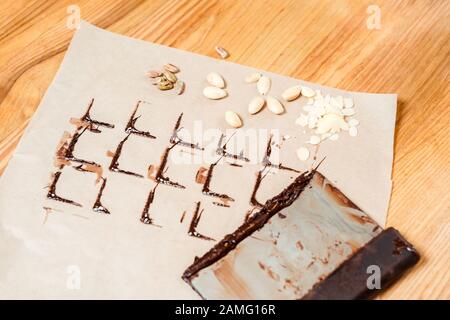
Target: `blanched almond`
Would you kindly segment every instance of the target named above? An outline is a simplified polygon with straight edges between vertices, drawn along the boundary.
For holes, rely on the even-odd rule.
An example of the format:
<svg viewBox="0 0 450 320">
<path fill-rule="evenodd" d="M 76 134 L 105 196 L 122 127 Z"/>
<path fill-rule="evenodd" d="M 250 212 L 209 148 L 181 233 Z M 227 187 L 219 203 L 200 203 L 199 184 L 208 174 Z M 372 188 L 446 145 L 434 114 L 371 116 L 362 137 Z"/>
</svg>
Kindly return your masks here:
<svg viewBox="0 0 450 320">
<path fill-rule="evenodd" d="M 357 126 L 359 125 L 359 121 L 357 119 L 351 118 L 353 119 L 348 120 L 348 124 L 350 127 Z"/>
<path fill-rule="evenodd" d="M 284 108 L 280 101 L 277 99 L 271 96 L 267 96 L 267 106 L 269 110 L 273 113 L 278 115 L 283 113 L 284 112 Z"/>
<path fill-rule="evenodd" d="M 215 100 L 223 98 L 227 96 L 227 92 L 224 90 L 216 87 L 210 86 L 206 87 L 205 87 L 203 91 L 204 96 L 209 99 Z"/>
<path fill-rule="evenodd" d="M 219 88 L 224 88 L 225 86 L 225 82 L 221 75 L 215 72 L 210 72 L 206 77 L 207 82 L 213 86 Z"/>
<path fill-rule="evenodd" d="M 238 128 L 242 126 L 242 121 L 238 115 L 233 111 L 228 110 L 228 111 L 225 112 L 225 119 L 227 123 L 231 126 L 235 128 Z"/>
<path fill-rule="evenodd" d="M 307 148 L 303 147 L 302 147 L 297 150 L 297 154 L 298 158 L 302 161 L 305 161 L 309 158 L 310 154 L 309 150 Z"/>
<path fill-rule="evenodd" d="M 262 95 L 266 95 L 269 91 L 271 86 L 271 79 L 266 76 L 261 76 L 257 83 L 257 88 L 258 92 Z"/>
<path fill-rule="evenodd" d="M 350 127 L 349 130 L 349 135 L 353 137 L 357 136 L 358 132 L 357 127 Z"/>
<path fill-rule="evenodd" d="M 248 112 L 251 114 L 255 114 L 259 112 L 264 106 L 265 102 L 264 98 L 257 96 L 250 101 L 248 108 Z"/>
<path fill-rule="evenodd" d="M 309 98 L 311 98 L 315 96 L 316 94 L 316 92 L 312 89 L 306 86 L 301 86 L 301 94 L 306 97 Z"/>
<path fill-rule="evenodd" d="M 261 78 L 261 74 L 259 73 L 255 73 L 251 74 L 247 76 L 246 75 L 245 82 L 248 83 L 255 83 Z"/>
<path fill-rule="evenodd" d="M 352 98 L 345 98 L 344 101 L 344 107 L 347 108 L 352 108 L 354 106 L 354 102 Z"/>
<path fill-rule="evenodd" d="M 321 138 L 318 136 L 315 135 L 311 136 L 308 142 L 309 143 L 313 145 L 316 145 L 320 143 L 321 142 Z"/>
<path fill-rule="evenodd" d="M 282 98 L 287 101 L 292 101 L 296 99 L 300 96 L 301 92 L 301 87 L 299 86 L 295 86 L 287 89 L 282 93 Z"/>
</svg>

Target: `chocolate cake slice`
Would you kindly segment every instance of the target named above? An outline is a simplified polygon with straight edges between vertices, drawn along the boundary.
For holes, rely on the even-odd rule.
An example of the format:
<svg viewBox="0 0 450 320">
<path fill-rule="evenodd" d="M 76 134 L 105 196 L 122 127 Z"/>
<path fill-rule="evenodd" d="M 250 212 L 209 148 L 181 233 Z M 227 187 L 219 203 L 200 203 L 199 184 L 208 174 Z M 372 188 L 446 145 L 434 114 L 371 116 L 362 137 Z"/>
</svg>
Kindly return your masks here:
<svg viewBox="0 0 450 320">
<path fill-rule="evenodd" d="M 419 260 L 419 256 L 415 249 L 395 230 L 391 228 L 383 231 L 381 227 L 359 208 L 317 171 L 310 171 L 302 174 L 290 185 L 278 195 L 266 202 L 263 207 L 231 234 L 226 236 L 202 257 L 196 258 L 193 264 L 187 268 L 182 278 L 204 299 L 356 299 L 367 298 L 379 292 Z"/>
</svg>

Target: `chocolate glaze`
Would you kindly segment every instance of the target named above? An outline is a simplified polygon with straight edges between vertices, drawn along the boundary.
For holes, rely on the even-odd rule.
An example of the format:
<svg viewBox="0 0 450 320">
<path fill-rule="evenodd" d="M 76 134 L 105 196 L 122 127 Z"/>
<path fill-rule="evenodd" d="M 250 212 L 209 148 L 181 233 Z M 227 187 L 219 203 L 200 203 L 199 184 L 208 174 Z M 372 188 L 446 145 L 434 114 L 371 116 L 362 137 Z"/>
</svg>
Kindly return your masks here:
<svg viewBox="0 0 450 320">
<path fill-rule="evenodd" d="M 229 158 L 231 158 L 235 160 L 241 160 L 246 162 L 250 162 L 251 161 L 247 158 L 243 156 L 243 152 L 242 152 L 238 155 L 227 152 L 226 148 L 228 141 L 224 144 L 222 146 L 222 142 L 226 135 L 222 134 L 219 140 L 217 149 L 216 150 L 216 154 L 222 157 Z"/>
<path fill-rule="evenodd" d="M 128 134 L 134 134 L 145 137 L 153 139 L 157 138 L 149 132 L 136 129 L 135 125 L 140 116 L 136 116 L 139 107 L 142 102 L 143 101 L 138 101 L 136 106 L 126 126 L 125 131 Z"/>
<path fill-rule="evenodd" d="M 80 119 L 81 122 L 88 124 L 87 127 L 88 127 L 90 131 L 98 133 L 102 132 L 97 128 L 101 127 L 112 128 L 116 127 L 112 124 L 95 120 L 91 118 L 90 113 L 92 107 L 94 102 L 94 98 L 92 98 L 89 104 L 88 108 L 86 112 Z"/>
<path fill-rule="evenodd" d="M 138 177 L 143 178 L 143 175 L 139 174 L 129 171 L 123 170 L 119 168 L 119 160 L 123 147 L 124 143 L 127 141 L 130 136 L 130 132 L 118 145 L 114 154 L 111 161 L 109 168 L 110 171 L 121 173 L 129 175 Z"/>
<path fill-rule="evenodd" d="M 207 174 L 205 183 L 203 184 L 202 193 L 205 195 L 222 199 L 232 201 L 234 201 L 234 199 L 227 195 L 214 192 L 210 190 L 210 185 L 213 173 L 213 171 L 218 162 L 217 162 L 210 165 Z"/>
<path fill-rule="evenodd" d="M 307 185 L 308 185 L 316 170 L 311 171 L 303 173 L 295 179 L 293 183 L 286 188 L 278 195 L 271 199 L 267 200 L 262 208 L 243 223 L 235 232 L 227 235 L 209 251 L 201 257 L 194 261 L 185 271 L 182 277 L 187 283 L 191 284 L 191 279 L 201 270 L 211 265 L 226 255 L 235 248 L 238 244 L 257 230 L 261 228 L 268 222 L 271 217 L 290 205 L 296 200 Z"/>
<path fill-rule="evenodd" d="M 102 184 L 99 191 L 95 202 L 93 207 L 93 211 L 96 212 L 107 214 L 110 214 L 110 211 L 102 205 L 101 200 L 105 186 L 106 186 L 107 179 L 106 178 L 102 178 Z"/>
<path fill-rule="evenodd" d="M 150 216 L 149 211 L 150 207 L 153 202 L 156 190 L 158 186 L 158 184 L 156 184 L 156 186 L 150 191 L 145 204 L 140 220 L 142 223 L 151 225 L 160 226 L 153 223 L 153 219 Z"/>
<path fill-rule="evenodd" d="M 61 175 L 62 171 L 58 171 L 53 175 L 53 179 L 48 191 L 47 196 L 48 199 L 59 201 L 65 203 L 71 204 L 80 207 L 82 207 L 82 205 L 74 201 L 64 198 L 61 197 L 56 194 L 56 186 L 58 182 Z"/>
<path fill-rule="evenodd" d="M 170 152 L 177 144 L 174 144 L 170 147 L 166 148 L 166 149 L 161 159 L 161 162 L 158 168 L 158 170 L 156 174 L 155 179 L 158 183 L 160 183 L 174 187 L 184 189 L 187 188 L 177 182 L 171 181 L 170 178 L 164 176 L 164 171 L 165 173 L 169 154 Z"/>
<path fill-rule="evenodd" d="M 198 143 L 196 144 L 183 141 L 178 135 L 178 131 L 180 130 L 181 122 L 183 115 L 183 113 L 181 113 L 176 122 L 172 135 L 170 139 L 170 143 L 175 144 L 182 146 L 192 148 L 190 149 L 204 150 L 204 148 L 200 147 Z"/>
<path fill-rule="evenodd" d="M 200 208 L 201 202 L 197 202 L 193 217 L 192 217 L 188 232 L 188 235 L 205 240 L 208 240 L 213 241 L 214 239 L 201 234 L 196 230 L 198 224 L 201 218 L 202 212 L 203 214 L 203 208 L 201 211 Z"/>
<path fill-rule="evenodd" d="M 388 228 L 376 236 L 360 249 L 325 278 L 319 282 L 302 298 L 304 300 L 329 299 L 367 299 L 377 294 L 385 289 L 410 268 L 417 263 L 420 258 L 418 253 L 411 244 L 404 239 L 398 231 L 393 228 Z M 369 289 L 367 285 L 368 278 L 371 274 L 367 271 L 368 267 L 373 265 L 378 266 L 380 271 L 381 289 Z"/>
</svg>

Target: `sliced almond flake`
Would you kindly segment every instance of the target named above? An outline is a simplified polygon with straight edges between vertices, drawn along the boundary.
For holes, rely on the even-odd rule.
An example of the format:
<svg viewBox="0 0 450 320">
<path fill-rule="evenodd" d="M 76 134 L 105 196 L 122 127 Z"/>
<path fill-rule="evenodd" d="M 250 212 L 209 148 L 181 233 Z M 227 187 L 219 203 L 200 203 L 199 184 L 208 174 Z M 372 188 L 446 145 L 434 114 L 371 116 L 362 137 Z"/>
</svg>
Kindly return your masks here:
<svg viewBox="0 0 450 320">
<path fill-rule="evenodd" d="M 313 106 L 311 105 L 304 105 L 302 108 L 303 110 L 307 112 L 311 112 L 313 110 Z"/>
<path fill-rule="evenodd" d="M 332 135 L 329 137 L 329 140 L 334 141 L 338 140 L 339 136 L 340 135 L 336 133 Z"/>
<path fill-rule="evenodd" d="M 308 125 L 308 119 L 306 115 L 302 114 L 296 119 L 295 124 L 296 124 L 301 126 L 304 127 Z"/>
<path fill-rule="evenodd" d="M 350 127 L 349 130 L 349 135 L 353 137 L 356 137 L 358 133 L 357 127 Z"/>
<path fill-rule="evenodd" d="M 309 115 L 308 118 L 308 127 L 311 129 L 315 128 L 317 124 L 318 119 L 317 118 L 317 117 L 313 115 Z"/>
<path fill-rule="evenodd" d="M 335 115 L 340 115 L 342 114 L 342 110 L 339 108 L 330 104 L 330 105 L 325 106 L 325 109 L 326 113 L 337 114 Z"/>
<path fill-rule="evenodd" d="M 355 112 L 354 108 L 346 108 L 342 110 L 342 114 L 346 116 L 351 116 L 355 114 Z"/>
<path fill-rule="evenodd" d="M 335 97 L 331 98 L 330 103 L 330 105 L 340 109 L 342 109 L 344 105 L 343 102 L 342 96 L 338 96 L 339 97 Z M 340 97 L 340 99 L 338 98 Z"/>
<path fill-rule="evenodd" d="M 303 147 L 302 147 L 297 150 L 297 154 L 298 158 L 302 161 L 305 161 L 309 158 L 310 154 L 309 150 L 307 148 Z"/>
<path fill-rule="evenodd" d="M 321 142 L 321 138 L 318 136 L 315 135 L 311 136 L 308 142 L 309 143 L 313 145 L 316 145 L 320 143 Z"/>
<path fill-rule="evenodd" d="M 354 106 L 354 102 L 352 98 L 345 98 L 344 101 L 344 107 L 347 108 L 352 108 Z"/>
<path fill-rule="evenodd" d="M 321 135 L 321 139 L 322 141 L 327 139 L 331 137 L 333 135 L 330 133 L 325 133 Z"/>
<path fill-rule="evenodd" d="M 355 127 L 359 125 L 359 121 L 357 119 L 353 118 L 351 119 L 349 119 L 348 122 L 347 122 L 350 127 Z"/>
</svg>

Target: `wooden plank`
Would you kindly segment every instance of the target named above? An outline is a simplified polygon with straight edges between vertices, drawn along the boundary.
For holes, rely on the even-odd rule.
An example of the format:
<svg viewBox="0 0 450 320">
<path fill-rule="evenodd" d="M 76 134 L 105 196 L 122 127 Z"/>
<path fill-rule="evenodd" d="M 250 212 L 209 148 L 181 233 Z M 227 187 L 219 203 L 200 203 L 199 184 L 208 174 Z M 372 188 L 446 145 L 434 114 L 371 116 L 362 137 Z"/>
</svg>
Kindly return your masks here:
<svg viewBox="0 0 450 320">
<path fill-rule="evenodd" d="M 219 44 L 232 53 L 228 60 L 348 90 L 375 92 L 393 92 L 399 95 L 393 178 L 394 182 L 388 224 L 396 227 L 416 246 L 424 257 L 413 271 L 387 291 L 381 298 L 403 299 L 407 298 L 450 299 L 450 218 L 448 184 L 450 177 L 449 163 L 450 159 L 448 125 L 450 119 L 449 108 L 450 95 L 449 87 L 450 26 L 448 22 L 450 1 L 376 1 L 381 10 L 381 29 L 369 30 L 366 24 L 368 16 L 366 11 L 372 1 L 323 0 L 319 1 L 296 0 L 212 1 L 145 1 L 77 0 L 83 18 L 101 27 L 130 36 L 216 57 L 213 47 Z M 58 68 L 73 32 L 66 28 L 67 8 L 71 1 L 7 1 L 0 2 L 0 172 L 2 172 L 18 141 Z"/>
</svg>

